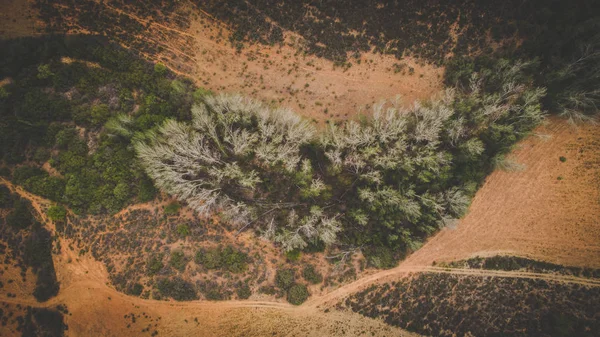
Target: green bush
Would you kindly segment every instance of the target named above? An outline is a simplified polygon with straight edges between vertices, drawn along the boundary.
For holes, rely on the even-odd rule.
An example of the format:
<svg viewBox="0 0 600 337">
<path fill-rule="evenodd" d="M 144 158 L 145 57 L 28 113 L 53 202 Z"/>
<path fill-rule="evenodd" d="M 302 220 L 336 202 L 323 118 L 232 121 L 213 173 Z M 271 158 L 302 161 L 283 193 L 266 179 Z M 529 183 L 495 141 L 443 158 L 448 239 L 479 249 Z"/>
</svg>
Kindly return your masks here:
<svg viewBox="0 0 600 337">
<path fill-rule="evenodd" d="M 164 214 L 168 216 L 173 215 L 175 215 L 179 213 L 180 205 L 178 202 L 174 201 L 165 206 L 164 210 Z"/>
<path fill-rule="evenodd" d="M 237 295 L 239 299 L 248 299 L 252 294 L 251 290 L 247 283 L 242 284 L 244 285 L 239 286 L 236 290 Z"/>
<path fill-rule="evenodd" d="M 289 251 L 288 250 L 285 254 L 287 260 L 291 262 L 293 262 L 298 261 L 301 255 L 301 251 L 297 249 Z"/>
<path fill-rule="evenodd" d="M 163 76 L 165 75 L 167 71 L 167 68 L 164 64 L 160 63 L 156 63 L 154 66 L 154 72 L 159 76 Z"/>
<path fill-rule="evenodd" d="M 184 253 L 180 251 L 175 251 L 171 253 L 169 264 L 175 269 L 180 271 L 184 271 L 187 265 L 188 261 Z"/>
<path fill-rule="evenodd" d="M 567 160 L 567 158 L 563 156 L 560 156 L 559 159 L 561 162 L 566 162 Z"/>
<path fill-rule="evenodd" d="M 51 220 L 57 222 L 66 220 L 65 219 L 67 214 L 67 210 L 61 205 L 54 205 L 48 208 L 47 215 Z"/>
<path fill-rule="evenodd" d="M 155 255 L 151 257 L 147 263 L 146 268 L 147 274 L 150 275 L 154 275 L 161 271 L 163 267 L 164 266 L 162 260 L 163 256 L 164 255 L 160 254 L 159 255 Z"/>
<path fill-rule="evenodd" d="M 28 200 L 21 198 L 15 198 L 13 201 L 13 207 L 11 212 L 6 216 L 5 220 L 8 225 L 16 229 L 24 229 L 39 224 L 35 218 L 32 213 L 32 208 L 31 204 Z"/>
<path fill-rule="evenodd" d="M 145 177 L 146 178 L 142 178 L 138 186 L 137 193 L 137 197 L 140 202 L 147 202 L 153 200 L 156 196 L 158 192 L 159 191 L 155 188 L 153 183 L 149 178 Z"/>
<path fill-rule="evenodd" d="M 321 274 L 317 271 L 316 271 L 314 266 L 309 264 L 303 270 L 303 278 L 307 281 L 313 284 L 318 284 L 322 282 L 323 278 Z"/>
<path fill-rule="evenodd" d="M 308 290 L 306 286 L 301 284 L 292 284 L 287 293 L 287 301 L 292 304 L 295 305 L 299 305 L 306 301 L 306 300 L 309 296 L 309 294 Z"/>
<path fill-rule="evenodd" d="M 141 295 L 142 292 L 144 288 L 140 283 L 135 283 L 128 289 L 128 293 L 132 295 L 138 296 Z"/>
<path fill-rule="evenodd" d="M 208 269 L 223 269 L 233 273 L 239 273 L 244 272 L 247 268 L 248 259 L 247 254 L 237 250 L 230 246 L 223 248 L 219 246 L 218 248 L 210 249 L 207 250 L 201 249 L 196 253 L 195 260 L 196 263 L 203 266 Z"/>
<path fill-rule="evenodd" d="M 190 233 L 190 229 L 188 225 L 186 224 L 181 224 L 177 226 L 176 230 L 177 232 L 180 237 L 187 237 Z"/>
<path fill-rule="evenodd" d="M 194 287 L 191 283 L 186 281 L 179 277 L 175 277 L 171 279 L 162 279 L 157 282 L 157 287 L 161 294 L 161 295 L 171 297 L 178 301 L 198 300 L 198 295 Z"/>
<path fill-rule="evenodd" d="M 294 284 L 295 278 L 295 271 L 292 269 L 284 269 L 282 270 L 277 270 L 275 278 L 275 283 L 278 287 L 282 289 L 287 290 Z"/>
<path fill-rule="evenodd" d="M 7 208 L 12 206 L 12 202 L 13 202 L 11 193 L 9 189 L 5 186 L 4 185 L 0 185 L 0 208 Z"/>
<path fill-rule="evenodd" d="M 397 261 L 392 250 L 386 247 L 374 247 L 376 248 L 364 250 L 365 256 L 367 260 L 369 265 L 376 268 L 385 269 L 391 269 L 397 265 Z"/>
</svg>

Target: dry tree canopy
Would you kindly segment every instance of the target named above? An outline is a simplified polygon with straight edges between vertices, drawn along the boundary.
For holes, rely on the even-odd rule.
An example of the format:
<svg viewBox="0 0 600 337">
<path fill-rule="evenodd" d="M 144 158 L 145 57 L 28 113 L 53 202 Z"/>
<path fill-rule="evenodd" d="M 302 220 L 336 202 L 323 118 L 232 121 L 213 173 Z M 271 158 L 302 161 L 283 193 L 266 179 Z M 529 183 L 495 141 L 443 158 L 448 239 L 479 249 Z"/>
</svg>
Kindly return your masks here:
<svg viewBox="0 0 600 337">
<path fill-rule="evenodd" d="M 273 109 L 253 100 L 236 95 L 206 96 L 203 103 L 192 107 L 192 123 L 169 120 L 155 130 L 135 137 L 135 149 L 147 173 L 159 188 L 183 201 L 202 214 L 220 212 L 226 220 L 245 228 L 251 226 L 287 251 L 304 248 L 310 244 L 340 244 L 355 249 L 387 248 L 396 253 L 416 249 L 422 240 L 440 227 L 453 225 L 466 211 L 472 195 L 493 163 L 518 139 L 540 122 L 543 117 L 539 102 L 546 91 L 531 86 L 521 73 L 528 65 L 524 63 L 499 62 L 491 72 L 473 75 L 469 89 L 461 91 L 448 90 L 438 99 L 416 104 L 409 108 L 401 108 L 398 102 L 383 102 L 374 106 L 372 117 L 363 122 L 349 121 L 340 125 L 330 124 L 328 130 L 319 134 L 308 122 L 286 109 Z"/>
<path fill-rule="evenodd" d="M 225 219 L 242 226 L 261 221 L 267 235 L 275 236 L 274 223 L 286 219 L 288 230 L 277 231 L 277 236 L 284 246 L 292 249 L 306 246 L 306 239 L 319 239 L 327 243 L 332 243 L 341 226 L 335 217 L 326 217 L 319 208 L 297 197 L 301 194 L 317 195 L 325 185 L 317 178 L 313 178 L 311 163 L 301 150 L 314 140 L 315 128 L 288 109 L 272 109 L 256 101 L 237 95 L 206 96 L 205 103 L 192 107 L 192 124 L 169 120 L 155 131 L 144 134 L 135 143 L 135 148 L 148 174 L 161 189 L 185 202 L 202 215 L 220 211 Z"/>
</svg>

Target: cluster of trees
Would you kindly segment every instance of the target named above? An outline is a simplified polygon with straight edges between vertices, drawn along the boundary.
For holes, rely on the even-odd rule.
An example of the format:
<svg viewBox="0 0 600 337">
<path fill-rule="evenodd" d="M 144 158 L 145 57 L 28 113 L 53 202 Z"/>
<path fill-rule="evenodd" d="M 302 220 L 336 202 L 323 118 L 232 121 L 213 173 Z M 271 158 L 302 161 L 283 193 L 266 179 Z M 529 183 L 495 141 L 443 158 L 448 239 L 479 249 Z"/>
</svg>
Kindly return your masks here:
<svg viewBox="0 0 600 337">
<path fill-rule="evenodd" d="M 134 141 L 136 152 L 146 172 L 159 187 L 203 214 L 219 212 L 228 220 L 243 228 L 252 226 L 265 237 L 274 241 L 287 251 L 305 249 L 310 244 L 335 244 L 348 249 L 361 249 L 370 256 L 371 263 L 379 267 L 391 267 L 404 252 L 418 248 L 423 239 L 441 227 L 451 225 L 465 213 L 472 195 L 490 169 L 514 143 L 542 121 L 543 115 L 540 102 L 546 89 L 534 87 L 526 71 L 532 64 L 501 59 L 470 77 L 469 86 L 461 90 L 449 90 L 439 99 L 417 104 L 405 109 L 395 102 L 383 102 L 375 106 L 372 117 L 337 125 L 329 125 L 328 131 L 319 134 L 306 122 L 288 110 L 270 108 L 258 102 L 235 95 L 206 96 L 201 104 L 193 106 L 191 122 L 169 120 L 156 129 L 137 136 Z"/>
<path fill-rule="evenodd" d="M 133 200 L 144 201 L 153 200 L 157 191 L 149 178 L 135 163 L 135 154 L 131 147 L 131 137 L 134 132 L 149 130 L 169 118 L 189 119 L 189 110 L 194 98 L 195 88 L 189 80 L 176 79 L 164 66 L 148 63 L 98 37 L 49 36 L 41 38 L 30 38 L 2 41 L 0 47 L 7 56 L 0 61 L 0 78 L 10 77 L 12 82 L 2 87 L 0 98 L 0 160 L 11 166 L 18 165 L 12 172 L 12 180 L 29 190 L 57 202 L 66 204 L 77 213 L 95 213 L 116 212 Z M 40 167 L 46 160 L 60 173 L 51 175 Z M 65 62 L 63 56 L 68 56 L 70 61 Z"/>
</svg>

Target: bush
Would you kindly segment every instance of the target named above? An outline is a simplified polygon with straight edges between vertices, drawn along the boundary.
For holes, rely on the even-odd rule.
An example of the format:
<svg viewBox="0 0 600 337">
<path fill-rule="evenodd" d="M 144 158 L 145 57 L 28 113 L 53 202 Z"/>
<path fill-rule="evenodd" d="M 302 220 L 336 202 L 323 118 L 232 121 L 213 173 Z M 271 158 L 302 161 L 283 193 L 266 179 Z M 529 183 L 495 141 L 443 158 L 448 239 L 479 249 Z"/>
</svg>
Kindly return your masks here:
<svg viewBox="0 0 600 337">
<path fill-rule="evenodd" d="M 5 220 L 8 225 L 16 229 L 23 229 L 31 227 L 32 225 L 39 224 L 35 218 L 32 213 L 31 204 L 28 200 L 20 198 L 15 198 L 13 201 L 13 208 L 11 212 L 6 216 Z"/>
<path fill-rule="evenodd" d="M 232 246 L 227 246 L 226 248 L 218 247 L 218 248 L 206 250 L 202 249 L 197 252 L 195 258 L 195 262 L 203 266 L 208 269 L 224 269 L 233 273 L 239 273 L 244 272 L 247 268 L 248 258 L 246 254 L 233 248 Z"/>
<path fill-rule="evenodd" d="M 239 299 L 248 299 L 252 294 L 251 290 L 247 283 L 242 284 L 244 285 L 239 286 L 236 290 L 237 295 Z"/>
<path fill-rule="evenodd" d="M 186 267 L 188 262 L 186 257 L 184 253 L 180 251 L 175 251 L 171 253 L 171 255 L 169 263 L 175 269 L 180 271 L 184 271 Z"/>
<path fill-rule="evenodd" d="M 187 237 L 190 233 L 190 229 L 188 225 L 186 224 L 182 224 L 178 225 L 176 230 L 179 236 L 182 237 Z"/>
<path fill-rule="evenodd" d="M 67 214 L 67 210 L 61 205 L 54 205 L 48 208 L 47 215 L 50 220 L 57 222 L 61 222 L 65 220 Z"/>
<path fill-rule="evenodd" d="M 567 160 L 567 158 L 563 156 L 560 156 L 559 159 L 561 162 L 566 162 Z"/>
<path fill-rule="evenodd" d="M 0 185 L 0 208 L 6 208 L 11 207 L 13 202 L 11 194 L 9 188 L 3 185 Z"/>
<path fill-rule="evenodd" d="M 293 250 L 292 250 L 285 253 L 286 259 L 291 262 L 293 262 L 298 261 L 301 255 L 301 251 L 297 249 Z"/>
<path fill-rule="evenodd" d="M 278 287 L 282 289 L 287 290 L 294 284 L 295 278 L 295 271 L 292 269 L 285 269 L 283 270 L 277 270 L 275 278 L 275 283 Z"/>
<path fill-rule="evenodd" d="M 299 305 L 306 301 L 306 300 L 309 296 L 309 294 L 308 290 L 306 286 L 301 284 L 293 284 L 289 289 L 287 293 L 287 301 L 292 304 L 295 305 Z"/>
<path fill-rule="evenodd" d="M 164 214 L 168 216 L 178 214 L 181 206 L 180 205 L 178 202 L 174 201 L 165 206 L 164 210 Z"/>
<path fill-rule="evenodd" d="M 376 248 L 365 250 L 365 256 L 367 260 L 369 265 L 381 269 L 391 269 L 397 265 L 397 261 L 393 253 L 389 248 L 383 247 L 376 247 Z"/>
<path fill-rule="evenodd" d="M 322 282 L 323 278 L 321 274 L 317 271 L 315 270 L 314 266 L 309 264 L 304 269 L 302 274 L 304 279 L 312 284 L 318 284 Z"/>
<path fill-rule="evenodd" d="M 229 299 L 231 293 L 218 283 L 213 281 L 208 281 L 204 282 L 200 281 L 197 284 L 200 290 L 207 300 L 214 300 L 216 301 Z"/>
<path fill-rule="evenodd" d="M 158 281 L 157 286 L 158 289 L 163 296 L 168 296 L 178 301 L 198 300 L 198 295 L 193 285 L 179 277 L 175 277 L 171 279 L 162 279 Z"/>
<path fill-rule="evenodd" d="M 147 202 L 153 200 L 156 196 L 158 192 L 156 188 L 154 186 L 151 180 L 147 178 L 143 178 L 140 182 L 138 186 L 137 195 L 138 200 L 141 202 Z"/>
<path fill-rule="evenodd" d="M 138 296 L 141 295 L 142 292 L 144 288 L 140 283 L 135 283 L 128 289 L 128 293 L 132 295 Z"/>
<path fill-rule="evenodd" d="M 162 260 L 163 256 L 164 255 L 160 254 L 159 255 L 155 255 L 150 258 L 146 266 L 146 270 L 148 275 L 154 275 L 161 271 L 163 267 L 163 263 Z"/>
<path fill-rule="evenodd" d="M 164 64 L 160 63 L 156 63 L 154 66 L 154 72 L 159 76 L 163 76 L 165 75 L 167 71 L 167 68 Z"/>
</svg>

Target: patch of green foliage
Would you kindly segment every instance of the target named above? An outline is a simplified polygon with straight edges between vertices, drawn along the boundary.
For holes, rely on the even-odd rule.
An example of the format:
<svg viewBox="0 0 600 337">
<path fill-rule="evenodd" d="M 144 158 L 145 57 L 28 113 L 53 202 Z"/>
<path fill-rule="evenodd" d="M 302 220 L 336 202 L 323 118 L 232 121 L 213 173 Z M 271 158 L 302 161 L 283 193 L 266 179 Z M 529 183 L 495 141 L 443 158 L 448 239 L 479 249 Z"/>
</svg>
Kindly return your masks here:
<svg viewBox="0 0 600 337">
<path fill-rule="evenodd" d="M 187 265 L 188 261 L 185 255 L 182 251 L 173 251 L 170 256 L 169 265 L 173 267 L 175 269 L 179 271 L 184 271 Z"/>
<path fill-rule="evenodd" d="M 243 283 L 236 288 L 236 293 L 239 299 L 248 299 L 252 294 L 251 290 L 248 284 L 247 283 Z"/>
<path fill-rule="evenodd" d="M 294 305 L 299 305 L 303 303 L 310 295 L 306 286 L 302 284 L 294 284 L 288 289 L 287 293 L 287 297 L 286 298 L 288 302 Z"/>
<path fill-rule="evenodd" d="M 163 268 L 163 261 L 162 263 L 163 255 L 161 254 L 157 254 L 159 255 L 155 255 L 151 256 L 146 266 L 146 271 L 148 275 L 154 275 L 161 271 Z"/>
<path fill-rule="evenodd" d="M 184 238 L 190 235 L 190 229 L 188 225 L 186 224 L 181 224 L 177 226 L 176 230 L 179 236 Z"/>
<path fill-rule="evenodd" d="M 168 216 L 174 215 L 178 214 L 181 206 L 178 202 L 175 201 L 170 203 L 164 207 L 164 214 Z"/>
<path fill-rule="evenodd" d="M 323 278 L 322 274 L 317 271 L 313 265 L 309 264 L 310 265 L 305 266 L 303 270 L 302 275 L 304 279 L 312 284 L 318 284 L 322 282 Z"/>
<path fill-rule="evenodd" d="M 247 254 L 235 249 L 231 246 L 223 247 L 220 246 L 212 249 L 201 249 L 196 253 L 195 260 L 197 264 L 201 265 L 210 270 L 219 269 L 225 270 L 234 273 L 239 273 L 244 272 L 247 268 L 248 262 L 248 258 Z"/>
<path fill-rule="evenodd" d="M 35 37 L 0 41 L 0 48 L 4 54 L 0 62 L 0 78 L 10 77 L 14 80 L 3 88 L 0 97 L 0 160 L 12 166 L 28 160 L 40 164 L 47 160 L 62 176 L 51 176 L 37 167 L 16 167 L 13 177 L 14 181 L 29 191 L 67 205 L 76 213 L 115 213 L 134 200 L 145 202 L 154 199 L 157 192 L 152 182 L 136 163 L 135 156 L 130 146 L 134 133 L 151 129 L 168 118 L 189 119 L 189 109 L 194 99 L 193 94 L 198 89 L 185 79 L 175 81 L 175 76 L 163 66 L 146 62 L 130 52 L 108 42 L 105 38 L 93 36 L 56 36 Z M 63 56 L 73 57 L 76 61 L 71 63 L 60 62 Z M 87 66 L 83 61 L 97 62 L 100 68 Z M 133 112 L 135 104 L 140 108 Z"/>
<path fill-rule="evenodd" d="M 157 288 L 162 296 L 171 297 L 178 301 L 185 301 L 194 300 L 198 299 L 198 295 L 192 283 L 186 281 L 179 277 L 174 277 L 172 278 L 166 278 L 158 280 L 157 284 Z"/>
<path fill-rule="evenodd" d="M 292 269 L 278 269 L 275 276 L 275 284 L 280 288 L 284 290 L 288 290 L 293 284 L 294 286 L 295 278 L 295 271 Z"/>
<path fill-rule="evenodd" d="M 298 261 L 301 255 L 301 251 L 297 249 L 293 250 L 285 252 L 286 259 L 291 262 L 293 262 Z"/>
<path fill-rule="evenodd" d="M 141 284 L 136 282 L 129 288 L 127 292 L 132 295 L 139 296 L 140 296 L 144 288 Z"/>
<path fill-rule="evenodd" d="M 61 205 L 54 205 L 48 208 L 47 214 L 48 218 L 56 222 L 61 222 L 65 220 L 67 214 L 67 210 Z"/>
</svg>

